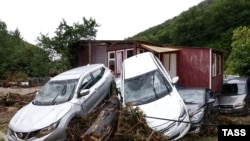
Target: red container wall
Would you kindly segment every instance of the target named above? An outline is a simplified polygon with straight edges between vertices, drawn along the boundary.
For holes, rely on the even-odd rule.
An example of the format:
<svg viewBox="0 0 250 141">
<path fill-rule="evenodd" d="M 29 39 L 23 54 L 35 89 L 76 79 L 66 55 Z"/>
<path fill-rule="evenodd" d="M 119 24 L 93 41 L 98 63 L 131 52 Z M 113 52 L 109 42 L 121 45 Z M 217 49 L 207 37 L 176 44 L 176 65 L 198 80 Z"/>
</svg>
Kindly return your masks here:
<svg viewBox="0 0 250 141">
<path fill-rule="evenodd" d="M 209 76 L 210 70 L 210 49 L 204 48 L 183 48 L 178 52 L 177 59 L 177 74 L 179 77 L 179 81 L 177 82 L 188 87 L 209 87 L 209 82 L 210 74 Z"/>
</svg>

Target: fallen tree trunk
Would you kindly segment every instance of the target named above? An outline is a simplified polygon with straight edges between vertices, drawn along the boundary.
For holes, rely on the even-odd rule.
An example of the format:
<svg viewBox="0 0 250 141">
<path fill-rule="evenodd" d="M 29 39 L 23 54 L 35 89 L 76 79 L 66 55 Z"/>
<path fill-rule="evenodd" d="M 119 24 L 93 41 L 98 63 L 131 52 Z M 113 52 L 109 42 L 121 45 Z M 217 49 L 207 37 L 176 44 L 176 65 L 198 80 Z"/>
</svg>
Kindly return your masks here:
<svg viewBox="0 0 250 141">
<path fill-rule="evenodd" d="M 83 141 L 102 141 L 107 140 L 114 129 L 115 125 L 117 121 L 120 108 L 120 103 L 119 99 L 115 96 L 113 96 L 107 101 L 106 101 L 102 111 L 99 114 L 96 120 L 95 121 L 85 133 L 81 136 L 82 140 Z"/>
</svg>

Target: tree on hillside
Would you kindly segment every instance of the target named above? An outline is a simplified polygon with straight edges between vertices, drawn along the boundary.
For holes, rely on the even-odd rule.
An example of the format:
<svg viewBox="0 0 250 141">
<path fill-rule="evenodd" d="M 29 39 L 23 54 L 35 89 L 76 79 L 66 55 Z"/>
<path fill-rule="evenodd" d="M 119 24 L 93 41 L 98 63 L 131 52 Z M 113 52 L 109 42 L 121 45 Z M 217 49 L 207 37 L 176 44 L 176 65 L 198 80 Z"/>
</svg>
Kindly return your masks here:
<svg viewBox="0 0 250 141">
<path fill-rule="evenodd" d="M 224 58 L 226 61 L 231 51 L 231 41 L 233 34 L 233 30 L 240 26 L 250 26 L 250 0 L 204 0 L 196 6 L 194 6 L 183 12 L 181 14 L 158 25 L 150 28 L 128 39 L 132 39 L 153 42 L 159 44 L 173 45 L 180 46 L 206 47 L 213 48 L 223 51 Z"/>
<path fill-rule="evenodd" d="M 90 18 L 89 20 L 83 17 L 83 23 L 75 23 L 71 26 L 70 27 L 64 19 L 63 19 L 59 26 L 56 30 L 55 32 L 56 36 L 51 38 L 46 35 L 41 34 L 41 36 L 37 38 L 38 42 L 38 46 L 39 46 L 49 52 L 51 56 L 50 56 L 53 61 L 53 58 L 59 54 L 61 55 L 60 64 L 64 66 L 60 67 L 65 69 L 64 70 L 71 68 L 72 64 L 72 61 L 71 63 L 73 57 L 70 53 L 70 45 L 77 41 L 82 40 L 80 39 L 90 40 L 94 39 L 96 35 L 97 30 L 95 28 L 99 26 L 94 19 Z M 51 68 L 54 69 L 56 68 Z"/>
<path fill-rule="evenodd" d="M 4 47 L 6 44 L 6 40 L 5 40 L 7 33 L 7 27 L 5 23 L 0 20 L 0 57 L 1 55 L 0 59 L 0 62 L 3 62 L 4 60 L 5 55 L 6 57 L 6 52 L 7 52 Z M 2 74 L 6 71 L 5 70 L 4 67 L 2 63 L 0 63 L 0 74 Z M 0 79 L 2 78 L 1 75 L 0 75 Z"/>
<path fill-rule="evenodd" d="M 19 79 L 26 80 L 28 76 L 29 77 L 37 77 L 48 76 L 48 72 L 50 72 L 46 69 L 51 65 L 51 61 L 49 60 L 47 52 L 46 52 L 42 49 L 35 46 L 24 41 L 19 30 L 17 29 L 13 31 L 8 31 L 7 29 L 7 25 L 3 22 L 0 19 L 0 74 L 0 79 L 10 79 L 9 76 L 12 79 Z"/>
<path fill-rule="evenodd" d="M 238 74 L 242 76 L 249 76 L 250 74 L 250 28 L 245 26 L 242 26 L 234 30 L 232 40 L 232 51 L 229 58 L 230 63 L 229 61 L 230 68 L 231 68 L 233 73 Z"/>
</svg>

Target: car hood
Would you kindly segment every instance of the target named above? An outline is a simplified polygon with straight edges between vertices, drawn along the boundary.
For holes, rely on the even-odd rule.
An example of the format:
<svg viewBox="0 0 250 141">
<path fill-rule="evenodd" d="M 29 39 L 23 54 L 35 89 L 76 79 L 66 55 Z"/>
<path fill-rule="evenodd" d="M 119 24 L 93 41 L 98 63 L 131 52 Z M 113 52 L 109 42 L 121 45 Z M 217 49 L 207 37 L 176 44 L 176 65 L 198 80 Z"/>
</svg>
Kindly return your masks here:
<svg viewBox="0 0 250 141">
<path fill-rule="evenodd" d="M 189 115 L 190 116 L 195 115 L 193 114 L 197 113 L 198 110 L 202 108 L 202 104 L 186 104 L 186 105 Z"/>
<path fill-rule="evenodd" d="M 69 102 L 63 104 L 48 106 L 40 106 L 34 105 L 31 103 L 30 103 L 19 110 L 13 117 L 10 122 L 10 127 L 16 131 L 23 132 L 27 132 L 36 130 L 41 129 L 50 125 L 54 123 L 63 117 L 71 108 L 71 103 L 67 103 Z"/>
<path fill-rule="evenodd" d="M 222 96 L 222 95 L 218 97 L 218 100 L 217 98 L 219 105 L 234 105 L 240 102 L 244 101 L 244 100 L 246 96 L 245 94 L 241 94 L 243 95 L 238 95 L 226 96 Z"/>
<path fill-rule="evenodd" d="M 138 107 L 147 115 L 146 120 L 149 126 L 153 128 L 171 121 L 172 124 L 172 121 L 170 120 L 178 120 L 179 115 L 180 117 L 181 109 L 181 103 L 182 101 L 176 97 L 174 93 L 171 93 L 166 96 L 159 99 L 155 101 L 145 104 L 137 106 Z M 157 118 L 170 119 L 168 122 L 168 120 L 164 120 L 156 119 Z M 150 118 L 151 117 L 153 118 Z"/>
</svg>

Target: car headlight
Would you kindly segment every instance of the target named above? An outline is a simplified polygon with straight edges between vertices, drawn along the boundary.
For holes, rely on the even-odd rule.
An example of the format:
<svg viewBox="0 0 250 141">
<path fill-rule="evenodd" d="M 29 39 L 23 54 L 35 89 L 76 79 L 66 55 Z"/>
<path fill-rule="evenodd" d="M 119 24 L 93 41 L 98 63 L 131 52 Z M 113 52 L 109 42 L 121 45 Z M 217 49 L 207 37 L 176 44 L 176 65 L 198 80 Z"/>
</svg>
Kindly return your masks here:
<svg viewBox="0 0 250 141">
<path fill-rule="evenodd" d="M 39 138 L 44 136 L 50 133 L 56 129 L 58 127 L 60 120 L 56 122 L 40 130 L 36 135 L 37 138 Z"/>
<path fill-rule="evenodd" d="M 243 102 L 240 102 L 236 104 L 235 103 L 235 108 L 244 107 L 245 105 L 245 101 L 241 101 Z"/>
<path fill-rule="evenodd" d="M 191 122 L 197 122 L 201 120 L 204 115 L 204 108 L 201 109 L 197 112 L 193 114 L 194 115 L 190 117 Z"/>
</svg>

